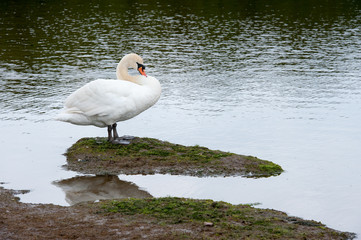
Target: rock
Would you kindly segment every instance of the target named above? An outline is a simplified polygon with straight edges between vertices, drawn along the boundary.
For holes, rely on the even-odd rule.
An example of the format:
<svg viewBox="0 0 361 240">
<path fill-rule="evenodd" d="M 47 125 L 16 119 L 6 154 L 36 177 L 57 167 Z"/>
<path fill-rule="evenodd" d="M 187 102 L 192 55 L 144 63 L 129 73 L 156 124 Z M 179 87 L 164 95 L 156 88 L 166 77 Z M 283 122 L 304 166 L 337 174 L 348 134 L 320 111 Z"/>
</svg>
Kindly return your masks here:
<svg viewBox="0 0 361 240">
<path fill-rule="evenodd" d="M 215 225 L 211 222 L 204 222 L 204 226 L 208 227 L 212 227 Z"/>
</svg>

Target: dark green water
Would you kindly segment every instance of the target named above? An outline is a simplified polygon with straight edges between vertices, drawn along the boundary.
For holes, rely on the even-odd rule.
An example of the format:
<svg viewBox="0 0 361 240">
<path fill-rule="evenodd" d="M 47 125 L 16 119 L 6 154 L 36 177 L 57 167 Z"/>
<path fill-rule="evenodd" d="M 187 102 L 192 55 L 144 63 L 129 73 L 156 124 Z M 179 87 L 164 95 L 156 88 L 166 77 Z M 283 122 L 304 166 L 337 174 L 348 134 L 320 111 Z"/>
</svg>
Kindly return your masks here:
<svg viewBox="0 0 361 240">
<path fill-rule="evenodd" d="M 1 1 L 0 6 L 1 11 L 0 20 L 0 78 L 2 82 L 0 86 L 2 111 L 42 113 L 59 107 L 59 97 L 63 98 L 72 90 L 88 81 L 98 78 L 114 78 L 115 66 L 123 55 L 132 52 L 142 55 L 151 74 L 162 80 L 164 88 L 170 89 L 163 94 L 170 102 L 182 98 L 213 103 L 209 96 L 215 88 L 223 103 L 229 105 L 256 101 L 266 104 L 272 99 L 274 106 L 299 107 L 307 99 L 315 99 L 310 105 L 329 104 L 328 98 L 340 97 L 339 89 L 352 92 L 361 88 L 360 83 L 353 79 L 359 77 L 361 59 L 360 54 L 360 14 L 361 4 L 356 1 L 154 1 Z M 283 103 L 286 96 L 293 103 Z M 182 94 L 173 89 L 184 89 Z"/>
</svg>

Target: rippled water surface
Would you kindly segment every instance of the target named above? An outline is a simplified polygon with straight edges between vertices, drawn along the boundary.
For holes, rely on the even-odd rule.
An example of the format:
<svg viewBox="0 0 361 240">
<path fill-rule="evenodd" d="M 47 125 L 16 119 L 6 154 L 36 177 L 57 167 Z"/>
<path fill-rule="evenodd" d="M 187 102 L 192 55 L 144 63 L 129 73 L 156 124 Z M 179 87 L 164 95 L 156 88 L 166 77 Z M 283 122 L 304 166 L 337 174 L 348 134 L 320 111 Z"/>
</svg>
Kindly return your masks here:
<svg viewBox="0 0 361 240">
<path fill-rule="evenodd" d="M 272 208 L 305 218 L 320 221 L 335 229 L 361 233 L 361 124 L 361 4 L 357 1 L 200 1 L 120 1 L 31 2 L 25 1 L 1 1 L 0 6 L 0 152 L 0 182 L 5 182 L 7 188 L 30 189 L 31 193 L 21 196 L 23 202 L 71 204 L 87 198 L 92 201 L 97 198 L 140 195 L 157 197 L 166 195 L 221 200 L 233 203 L 262 203 L 258 207 Z M 153 137 L 186 145 L 198 144 L 216 149 L 257 156 L 280 164 L 287 171 L 279 176 L 266 179 L 222 178 L 199 178 L 163 175 L 147 176 L 120 176 L 109 179 L 80 176 L 76 173 L 63 170 L 65 158 L 62 154 L 79 138 L 85 136 L 106 136 L 106 130 L 93 127 L 81 127 L 53 121 L 67 95 L 87 82 L 99 78 L 115 78 L 115 68 L 121 57 L 130 52 L 136 52 L 144 58 L 148 74 L 159 79 L 164 90 L 157 105 L 133 119 L 119 124 L 119 132 L 130 135 Z M 99 197 L 94 193 L 99 186 L 105 190 Z M 73 191 L 82 191 L 82 196 L 74 197 Z"/>
</svg>

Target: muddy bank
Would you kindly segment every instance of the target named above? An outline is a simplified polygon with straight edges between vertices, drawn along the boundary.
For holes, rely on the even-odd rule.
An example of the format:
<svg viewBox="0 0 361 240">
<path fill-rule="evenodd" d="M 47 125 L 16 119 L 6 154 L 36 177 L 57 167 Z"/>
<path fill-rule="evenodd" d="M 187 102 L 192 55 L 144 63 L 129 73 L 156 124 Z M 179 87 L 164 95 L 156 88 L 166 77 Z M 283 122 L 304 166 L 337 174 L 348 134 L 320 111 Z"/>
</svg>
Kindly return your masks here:
<svg viewBox="0 0 361 240">
<path fill-rule="evenodd" d="M 20 194 L 27 191 L 17 191 L 7 190 L 0 187 L 0 236 L 4 239 L 143 239 L 269 239 L 353 239 L 356 235 L 349 233 L 341 232 L 330 229 L 321 223 L 288 216 L 284 213 L 273 210 L 258 209 L 248 205 L 233 205 L 222 202 L 216 202 L 209 200 L 196 200 L 176 198 L 165 198 L 135 199 L 104 201 L 96 203 L 83 203 L 68 207 L 64 207 L 48 204 L 32 204 L 20 203 L 14 194 Z"/>
<path fill-rule="evenodd" d="M 116 181 L 117 185 L 127 190 L 134 198 L 77 203 L 84 200 L 77 198 L 79 194 L 79 180 L 85 187 L 91 183 L 89 177 L 77 177 L 73 179 L 60 181 L 56 184 L 63 188 L 71 188 L 73 184 L 77 185 L 76 192 L 68 191 L 67 197 L 74 202 L 73 206 L 65 207 L 48 204 L 33 204 L 21 203 L 15 194 L 24 194 L 28 191 L 19 191 L 7 190 L 0 187 L 0 237 L 6 239 L 192 239 L 352 239 L 356 236 L 351 233 L 341 232 L 328 228 L 322 223 L 289 216 L 281 211 L 254 208 L 250 205 L 232 205 L 227 203 L 208 200 L 197 200 L 171 197 L 165 198 L 151 198 L 147 193 L 121 181 Z M 125 146 L 109 144 L 103 138 L 91 139 L 80 140 L 69 149 L 67 153 L 68 168 L 82 173 L 101 174 L 142 174 L 165 173 L 204 176 L 222 176 L 237 175 L 257 177 L 264 177 L 278 175 L 283 171 L 281 167 L 271 162 L 251 157 L 211 150 L 198 146 L 188 147 L 148 138 L 135 138 L 131 144 Z M 114 185 L 114 177 L 107 176 L 97 180 L 104 191 L 104 183 L 110 179 Z M 118 193 L 110 192 L 105 194 L 120 196 L 124 194 L 123 190 Z"/>
<path fill-rule="evenodd" d="M 200 176 L 234 176 L 257 177 L 264 177 L 275 176 L 281 174 L 283 170 L 280 166 L 269 161 L 262 160 L 252 156 L 245 156 L 232 153 L 215 150 L 211 150 L 207 148 L 198 146 L 185 146 L 171 143 L 150 138 L 141 138 L 135 137 L 129 145 L 120 145 L 108 143 L 105 138 L 85 138 L 81 139 L 68 149 L 66 154 L 67 158 L 67 163 L 66 168 L 81 173 L 102 175 L 107 174 L 111 175 L 128 174 L 156 174 L 154 173 L 166 174 Z"/>
</svg>

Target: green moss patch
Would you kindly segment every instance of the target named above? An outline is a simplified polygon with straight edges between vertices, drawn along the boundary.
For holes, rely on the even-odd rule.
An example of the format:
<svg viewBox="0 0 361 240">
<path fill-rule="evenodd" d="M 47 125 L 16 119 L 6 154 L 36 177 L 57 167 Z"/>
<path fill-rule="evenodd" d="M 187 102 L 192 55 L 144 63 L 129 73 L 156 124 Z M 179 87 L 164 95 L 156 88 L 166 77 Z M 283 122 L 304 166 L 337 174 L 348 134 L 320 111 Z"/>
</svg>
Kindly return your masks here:
<svg viewBox="0 0 361 240">
<path fill-rule="evenodd" d="M 347 233 L 342 233 L 328 228 L 320 222 L 311 221 L 289 216 L 285 213 L 273 210 L 255 208 L 249 205 L 233 205 L 223 202 L 217 202 L 210 200 L 198 200 L 168 197 L 166 198 L 136 199 L 116 200 L 103 202 L 98 205 L 98 214 L 120 214 L 119 218 L 126 216 L 133 215 L 137 217 L 149 218 L 149 221 L 156 224 L 166 226 L 170 229 L 175 225 L 188 230 L 181 235 L 187 239 L 349 239 L 355 235 Z"/>
<path fill-rule="evenodd" d="M 199 146 L 185 146 L 155 139 L 149 138 L 136 138 L 128 145 L 121 145 L 108 143 L 105 138 L 83 138 L 74 144 L 66 153 L 67 159 L 67 169 L 89 174 L 154 174 L 154 173 L 187 175 L 198 176 L 235 176 L 239 175 L 249 177 L 266 177 L 278 175 L 283 171 L 280 166 L 269 161 L 261 160 L 256 157 L 239 155 L 232 153 L 214 150 Z"/>
</svg>

